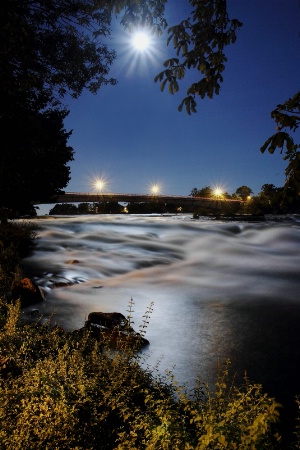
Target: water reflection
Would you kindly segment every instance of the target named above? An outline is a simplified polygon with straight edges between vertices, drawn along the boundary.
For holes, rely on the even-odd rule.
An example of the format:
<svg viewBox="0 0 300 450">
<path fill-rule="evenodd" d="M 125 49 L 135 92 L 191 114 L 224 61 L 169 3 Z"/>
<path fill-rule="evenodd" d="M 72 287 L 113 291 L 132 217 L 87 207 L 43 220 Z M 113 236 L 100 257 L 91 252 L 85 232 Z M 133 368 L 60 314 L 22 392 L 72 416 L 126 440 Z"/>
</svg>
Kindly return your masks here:
<svg viewBox="0 0 300 450">
<path fill-rule="evenodd" d="M 290 403 L 299 391 L 298 384 L 300 351 L 298 345 L 300 334 L 300 275 L 300 229 L 298 223 L 268 223 L 235 224 L 200 221 L 193 221 L 188 217 L 81 216 L 73 218 L 39 219 L 40 237 L 36 252 L 26 260 L 26 269 L 47 292 L 47 301 L 38 308 L 46 317 L 54 311 L 56 321 L 67 329 L 80 328 L 91 311 L 119 311 L 126 315 L 126 309 L 131 296 L 135 302 L 134 313 L 135 329 L 141 322 L 141 318 L 150 302 L 154 301 L 154 309 L 147 333 L 150 342 L 147 364 L 154 365 L 161 359 L 160 370 L 172 369 L 178 381 L 192 387 L 198 374 L 205 380 L 214 377 L 217 362 L 230 358 L 233 370 L 241 380 L 245 369 L 251 380 L 262 383 L 269 393 L 285 404 Z M 74 284 L 53 289 L 53 284 L 67 281 Z"/>
</svg>

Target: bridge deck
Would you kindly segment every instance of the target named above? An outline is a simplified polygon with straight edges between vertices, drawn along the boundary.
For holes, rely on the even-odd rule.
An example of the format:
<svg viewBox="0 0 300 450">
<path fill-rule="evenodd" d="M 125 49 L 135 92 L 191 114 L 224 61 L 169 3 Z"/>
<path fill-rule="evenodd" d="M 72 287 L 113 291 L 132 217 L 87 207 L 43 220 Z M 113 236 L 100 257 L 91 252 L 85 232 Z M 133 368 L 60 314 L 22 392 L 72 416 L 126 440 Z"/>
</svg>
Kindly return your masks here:
<svg viewBox="0 0 300 450">
<path fill-rule="evenodd" d="M 187 196 L 169 195 L 134 194 L 110 193 L 87 193 L 67 192 L 64 194 L 53 197 L 51 202 L 47 201 L 46 203 L 67 203 L 112 202 L 111 201 L 123 203 L 137 203 L 150 202 L 170 204 L 181 206 L 196 206 L 215 207 L 222 202 L 228 202 L 238 204 L 243 202 L 239 200 L 223 199 L 208 198 Z M 46 202 L 37 201 L 35 204 L 41 204 Z"/>
</svg>

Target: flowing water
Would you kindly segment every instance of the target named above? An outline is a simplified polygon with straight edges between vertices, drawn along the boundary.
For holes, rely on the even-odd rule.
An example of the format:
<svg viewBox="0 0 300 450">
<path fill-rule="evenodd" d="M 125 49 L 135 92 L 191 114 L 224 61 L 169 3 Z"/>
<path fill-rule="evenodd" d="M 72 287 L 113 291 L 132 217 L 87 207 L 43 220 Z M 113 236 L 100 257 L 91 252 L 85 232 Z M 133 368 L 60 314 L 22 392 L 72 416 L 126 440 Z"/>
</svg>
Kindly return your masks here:
<svg viewBox="0 0 300 450">
<path fill-rule="evenodd" d="M 154 303 L 146 335 L 151 344 L 145 351 L 148 356 L 147 365 L 154 366 L 159 361 L 159 370 L 172 369 L 177 381 L 193 388 L 197 375 L 207 381 L 214 376 L 218 362 L 224 362 L 228 357 L 232 362 L 232 369 L 240 379 L 246 370 L 251 381 L 262 383 L 267 392 L 285 405 L 289 405 L 300 392 L 300 223 L 296 219 L 284 222 L 242 223 L 229 223 L 205 220 L 196 221 L 185 215 L 171 216 L 94 215 L 90 216 L 38 218 L 39 240 L 34 254 L 25 260 L 25 269 L 46 292 L 46 301 L 36 306 L 46 319 L 52 313 L 56 322 L 68 330 L 81 328 L 91 311 L 120 312 L 126 316 L 130 297 L 134 300 L 133 326 L 137 331 L 149 304 Z"/>
</svg>

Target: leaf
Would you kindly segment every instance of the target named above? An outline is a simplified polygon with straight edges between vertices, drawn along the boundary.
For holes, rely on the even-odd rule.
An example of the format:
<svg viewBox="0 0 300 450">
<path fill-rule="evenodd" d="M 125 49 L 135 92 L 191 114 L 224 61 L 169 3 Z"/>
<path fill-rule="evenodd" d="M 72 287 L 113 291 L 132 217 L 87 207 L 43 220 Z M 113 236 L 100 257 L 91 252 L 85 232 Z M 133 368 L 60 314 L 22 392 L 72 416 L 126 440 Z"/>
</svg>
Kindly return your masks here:
<svg viewBox="0 0 300 450">
<path fill-rule="evenodd" d="M 173 84 L 173 90 L 175 93 L 179 91 L 179 86 L 177 81 L 175 80 Z"/>
<path fill-rule="evenodd" d="M 188 47 L 186 43 L 182 46 L 182 55 L 185 56 L 188 52 Z"/>
<path fill-rule="evenodd" d="M 201 62 L 199 66 L 199 69 L 201 73 L 205 73 L 206 69 L 206 64 L 205 62 Z"/>
<path fill-rule="evenodd" d="M 272 136 L 268 139 L 267 140 L 260 149 L 261 153 L 264 153 L 267 148 L 271 142 L 272 142 L 273 136 Z"/>
<path fill-rule="evenodd" d="M 170 94 L 174 94 L 173 85 L 173 83 L 169 83 L 168 88 L 168 90 Z"/>
<path fill-rule="evenodd" d="M 296 147 L 293 140 L 289 135 L 286 140 L 286 145 L 288 152 L 292 152 Z"/>
<path fill-rule="evenodd" d="M 178 107 L 178 111 L 181 112 L 183 108 L 184 101 L 184 99 Z"/>
<path fill-rule="evenodd" d="M 224 435 L 219 435 L 218 438 L 218 442 L 223 446 L 227 446 L 227 443 Z"/>
<path fill-rule="evenodd" d="M 160 90 L 162 93 L 168 80 L 167 78 L 161 83 L 160 88 Z"/>
<path fill-rule="evenodd" d="M 177 70 L 177 75 L 178 79 L 183 79 L 185 74 L 184 68 L 181 65 Z"/>
<path fill-rule="evenodd" d="M 186 110 L 189 115 L 191 115 L 190 108 L 190 102 L 189 100 L 191 99 L 187 98 L 186 97 L 185 102 Z"/>
<path fill-rule="evenodd" d="M 167 47 L 172 39 L 172 35 L 170 35 L 167 40 Z"/>
<path fill-rule="evenodd" d="M 160 72 L 158 75 L 155 76 L 154 80 L 155 82 L 160 81 L 162 81 L 164 77 L 165 73 L 165 71 Z"/>
</svg>

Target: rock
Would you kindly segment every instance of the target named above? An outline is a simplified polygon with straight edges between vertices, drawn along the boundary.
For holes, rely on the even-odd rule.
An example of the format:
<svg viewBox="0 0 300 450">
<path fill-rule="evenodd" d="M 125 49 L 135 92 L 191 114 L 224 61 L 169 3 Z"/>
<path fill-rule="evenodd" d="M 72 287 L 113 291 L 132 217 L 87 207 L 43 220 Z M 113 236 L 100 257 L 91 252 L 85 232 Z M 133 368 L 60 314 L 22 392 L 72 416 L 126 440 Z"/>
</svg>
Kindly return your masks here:
<svg viewBox="0 0 300 450">
<path fill-rule="evenodd" d="M 101 342 L 106 343 L 109 347 L 116 348 L 139 348 L 149 344 L 149 341 L 140 334 L 134 331 L 134 330 L 129 324 L 125 316 L 117 312 L 108 313 L 98 312 L 93 312 L 89 314 L 85 327 L 90 331 L 92 336 Z"/>
<path fill-rule="evenodd" d="M 86 280 L 80 277 L 73 277 L 72 279 L 68 279 L 63 277 L 54 277 L 49 279 L 50 285 L 51 288 L 55 288 L 66 287 L 85 282 Z"/>
<path fill-rule="evenodd" d="M 109 313 L 97 312 L 93 312 L 88 315 L 88 322 L 99 325 L 103 326 L 110 329 L 118 327 L 119 329 L 123 329 L 127 327 L 128 325 L 128 321 L 125 317 L 125 316 L 120 313 L 116 312 Z"/>
<path fill-rule="evenodd" d="M 71 286 L 76 283 L 73 282 L 68 280 L 64 281 L 56 281 L 50 280 L 52 284 L 51 283 L 51 288 L 55 288 Z"/>
<path fill-rule="evenodd" d="M 44 301 L 45 299 L 43 292 L 35 282 L 28 278 L 24 278 L 20 281 L 15 283 L 12 289 L 12 295 L 11 299 L 14 301 L 20 299 L 21 303 L 21 307 L 26 307 L 31 305 L 37 303 Z"/>
<path fill-rule="evenodd" d="M 111 329 L 101 326 L 86 322 L 85 328 L 89 330 L 92 337 L 96 339 L 101 343 L 111 348 L 118 349 L 122 349 L 131 348 L 138 350 L 142 347 L 149 345 L 149 341 L 134 331 L 130 331 L 128 332 L 117 329 Z"/>
<path fill-rule="evenodd" d="M 33 309 L 29 312 L 29 316 L 32 317 L 37 317 L 39 314 L 39 310 L 37 309 Z"/>
</svg>

